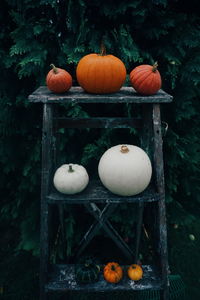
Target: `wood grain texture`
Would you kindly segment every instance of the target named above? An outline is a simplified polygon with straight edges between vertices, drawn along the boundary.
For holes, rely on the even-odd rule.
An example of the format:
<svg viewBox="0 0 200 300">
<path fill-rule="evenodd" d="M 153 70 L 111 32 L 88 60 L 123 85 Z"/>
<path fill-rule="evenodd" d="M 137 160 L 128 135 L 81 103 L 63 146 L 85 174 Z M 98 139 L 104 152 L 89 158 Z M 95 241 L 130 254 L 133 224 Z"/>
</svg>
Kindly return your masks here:
<svg viewBox="0 0 200 300">
<path fill-rule="evenodd" d="M 45 104 L 43 108 L 43 119 L 42 142 L 42 162 L 41 185 L 41 205 L 40 214 L 41 212 L 40 221 L 40 299 L 46 300 L 46 296 L 44 286 L 47 280 L 48 267 L 49 251 L 49 208 L 48 204 L 46 200 L 46 196 L 49 192 L 50 186 L 51 185 L 50 181 L 52 169 L 52 165 L 53 133 L 53 127 L 52 123 L 53 119 L 53 113 L 51 105 Z"/>
<path fill-rule="evenodd" d="M 48 90 L 46 86 L 41 86 L 28 97 L 29 101 L 35 103 L 167 103 L 172 101 L 172 96 L 163 91 L 164 90 L 160 90 L 154 95 L 144 96 L 137 94 L 135 90 L 131 87 L 122 87 L 119 92 L 110 94 L 91 94 L 87 93 L 80 87 L 73 87 L 67 92 L 63 94 L 55 94 Z"/>
<path fill-rule="evenodd" d="M 132 291 L 147 290 L 153 289 L 160 290 L 162 287 L 162 282 L 155 268 L 151 266 L 147 265 L 142 266 L 144 273 L 143 277 L 139 282 L 135 282 L 127 278 L 126 274 L 120 282 L 116 284 L 112 284 L 105 281 L 101 271 L 100 277 L 98 282 L 90 284 L 78 284 L 75 277 L 74 265 L 55 265 L 50 275 L 50 280 L 46 287 L 46 292 L 62 292 L 73 291 L 92 292 L 99 291 L 97 292 L 120 291 Z M 127 266 L 123 266 L 124 272 L 125 273 Z"/>
<path fill-rule="evenodd" d="M 158 219 L 158 242 L 159 240 L 158 248 L 158 252 L 160 256 L 160 262 L 162 277 L 163 281 L 162 300 L 169 300 L 169 281 L 168 274 L 169 270 L 168 261 L 167 236 L 166 213 L 165 200 L 164 196 L 158 203 L 158 211 L 157 215 Z M 154 143 L 154 158 L 155 178 L 156 182 L 157 190 L 161 195 L 165 194 L 164 166 L 163 161 L 163 144 L 161 128 L 161 123 L 160 104 L 153 104 L 153 121 Z"/>
<path fill-rule="evenodd" d="M 47 300 L 47 293 L 52 292 L 83 291 L 102 292 L 118 290 L 144 290 L 148 289 L 157 290 L 161 290 L 161 300 L 168 300 L 168 282 L 167 237 L 165 203 L 164 174 L 163 165 L 162 142 L 160 107 L 160 103 L 168 103 L 172 101 L 172 96 L 159 89 L 157 94 L 150 96 L 142 96 L 136 93 L 132 87 L 124 87 L 117 93 L 101 95 L 97 95 L 85 93 L 80 87 L 72 87 L 67 93 L 60 95 L 53 94 L 44 85 L 29 96 L 29 101 L 33 103 L 43 103 L 43 125 L 42 148 L 42 173 L 41 196 L 41 234 L 40 279 L 40 300 Z M 58 204 L 60 213 L 60 223 L 62 231 L 64 237 L 63 222 L 63 205 L 68 204 L 81 204 L 87 207 L 89 211 L 95 217 L 95 222 L 83 238 L 82 244 L 84 249 L 94 236 L 98 230 L 102 227 L 115 242 L 127 257 L 133 257 L 133 251 L 128 249 L 116 231 L 111 225 L 108 219 L 112 208 L 123 203 L 131 203 L 139 206 L 139 210 L 135 256 L 135 260 L 138 257 L 143 219 L 143 214 L 144 204 L 147 203 L 152 206 L 157 206 L 156 216 L 158 228 L 156 232 L 157 247 L 159 266 L 159 275 L 152 266 L 143 266 L 144 270 L 144 274 L 143 279 L 136 283 L 130 280 L 125 276 L 119 284 L 115 285 L 107 283 L 103 278 L 102 274 L 99 282 L 91 285 L 78 285 L 74 276 L 74 265 L 59 266 L 55 265 L 53 270 L 49 274 L 49 267 L 48 263 L 49 257 L 48 241 L 49 239 L 48 214 L 53 204 Z M 141 146 L 149 155 L 152 161 L 154 169 L 154 175 L 151 183 L 145 191 L 135 196 L 127 197 L 115 195 L 109 191 L 102 185 L 100 181 L 90 181 L 86 189 L 80 193 L 75 195 L 65 195 L 56 191 L 52 184 L 53 170 L 55 167 L 58 155 L 55 135 L 59 127 L 72 128 L 135 128 L 142 127 L 141 140 Z M 128 118 L 106 118 L 102 117 L 90 118 L 64 118 L 55 113 L 58 106 L 53 104 L 64 104 L 69 103 L 73 104 L 90 103 L 123 103 L 142 104 L 142 119 Z M 99 203 L 105 203 L 105 210 L 97 210 Z M 91 211 L 91 207 L 95 207 L 95 212 Z M 50 281 L 47 281 L 47 275 L 50 275 Z M 85 241 L 89 235 L 89 241 Z"/>
<path fill-rule="evenodd" d="M 62 194 L 58 192 L 52 188 L 52 192 L 48 195 L 47 194 L 47 199 L 48 203 L 57 204 L 55 203 L 82 204 L 94 202 L 97 203 L 129 203 L 148 202 L 159 201 L 163 195 L 156 193 L 154 189 L 150 186 L 143 192 L 137 195 L 128 197 L 124 196 L 115 195 L 105 188 L 99 180 L 91 180 L 85 190 L 80 193 L 72 195 L 68 195 Z"/>
</svg>

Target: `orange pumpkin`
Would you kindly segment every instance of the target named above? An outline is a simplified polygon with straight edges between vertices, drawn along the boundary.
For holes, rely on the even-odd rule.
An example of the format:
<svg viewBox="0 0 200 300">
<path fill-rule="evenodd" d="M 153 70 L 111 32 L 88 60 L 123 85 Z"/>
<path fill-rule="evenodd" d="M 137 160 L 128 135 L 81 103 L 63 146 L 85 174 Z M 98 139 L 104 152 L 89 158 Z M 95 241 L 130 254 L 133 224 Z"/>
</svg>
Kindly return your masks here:
<svg viewBox="0 0 200 300">
<path fill-rule="evenodd" d="M 129 266 L 127 271 L 128 275 L 128 277 L 132 280 L 137 281 L 141 279 L 143 275 L 143 271 L 141 267 L 140 266 L 136 264 L 133 264 Z"/>
<path fill-rule="evenodd" d="M 63 69 L 55 67 L 53 64 L 51 64 L 52 70 L 49 71 L 46 77 L 46 83 L 49 90 L 55 93 L 63 93 L 67 91 L 71 88 L 72 84 L 72 78 L 70 74 L 66 71 Z"/>
<path fill-rule="evenodd" d="M 145 95 L 151 95 L 156 93 L 161 87 L 162 82 L 160 74 L 158 70 L 157 69 L 158 66 L 157 61 L 153 66 L 149 65 L 141 65 L 133 69 L 130 74 L 130 81 L 134 89 L 139 93 Z"/>
<path fill-rule="evenodd" d="M 85 56 L 79 61 L 76 71 L 76 74 L 79 85 L 87 92 L 90 93 L 99 94 L 112 93 L 116 92 L 120 89 L 124 82 L 126 78 L 126 69 L 124 63 L 118 58 L 112 55 L 106 55 L 105 47 L 102 46 L 100 54 L 93 53 Z"/>
<path fill-rule="evenodd" d="M 114 262 L 109 262 L 104 268 L 103 272 L 105 280 L 111 283 L 115 283 L 119 282 L 122 278 L 123 274 L 123 271 L 121 267 L 118 263 Z"/>
</svg>

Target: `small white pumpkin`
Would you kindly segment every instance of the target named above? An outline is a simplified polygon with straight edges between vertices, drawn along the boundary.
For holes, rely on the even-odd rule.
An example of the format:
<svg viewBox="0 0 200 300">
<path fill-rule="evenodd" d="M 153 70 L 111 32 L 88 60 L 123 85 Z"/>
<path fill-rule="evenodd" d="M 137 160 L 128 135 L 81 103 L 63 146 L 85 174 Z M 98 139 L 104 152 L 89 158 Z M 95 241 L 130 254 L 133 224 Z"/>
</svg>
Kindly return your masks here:
<svg viewBox="0 0 200 300">
<path fill-rule="evenodd" d="M 53 182 L 56 189 L 60 192 L 66 194 L 75 194 L 80 192 L 84 190 L 89 182 L 89 178 L 88 174 L 86 170 L 83 166 L 76 164 L 65 164 L 63 165 L 57 169 L 54 175 Z"/>
<path fill-rule="evenodd" d="M 117 145 L 107 150 L 102 156 L 99 162 L 98 169 L 98 173 L 101 181 L 105 187 L 113 193 L 118 195 L 125 196 L 132 196 L 140 193 L 146 189 L 150 182 L 152 173 L 152 169 L 151 162 L 148 156 L 144 150 L 139 147 L 132 145 Z"/>
</svg>

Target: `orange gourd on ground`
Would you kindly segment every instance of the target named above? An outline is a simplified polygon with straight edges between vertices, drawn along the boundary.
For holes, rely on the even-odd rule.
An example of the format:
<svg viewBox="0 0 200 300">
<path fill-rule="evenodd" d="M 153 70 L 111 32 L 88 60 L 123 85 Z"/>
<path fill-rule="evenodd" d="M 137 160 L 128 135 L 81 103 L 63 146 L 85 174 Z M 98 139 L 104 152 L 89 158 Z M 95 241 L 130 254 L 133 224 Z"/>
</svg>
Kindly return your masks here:
<svg viewBox="0 0 200 300">
<path fill-rule="evenodd" d="M 162 83 L 161 76 L 157 68 L 159 64 L 155 63 L 153 66 L 149 65 L 141 65 L 133 69 L 130 74 L 130 81 L 134 89 L 139 93 L 143 95 L 151 95 L 157 93 L 157 92 L 161 87 Z"/>
<path fill-rule="evenodd" d="M 63 69 L 55 67 L 53 64 L 51 64 L 52 70 L 49 71 L 46 77 L 46 83 L 49 90 L 55 93 L 63 93 L 67 91 L 71 88 L 72 84 L 72 78 L 70 74 L 66 71 Z"/>
<path fill-rule="evenodd" d="M 127 272 L 129 278 L 134 281 L 137 281 L 141 279 L 143 275 L 143 271 L 141 267 L 140 266 L 136 264 L 133 264 L 129 266 Z"/>
<path fill-rule="evenodd" d="M 109 262 L 104 268 L 103 272 L 105 280 L 110 283 L 117 283 L 122 279 L 123 275 L 123 271 L 121 267 L 118 263 L 114 262 Z"/>
<path fill-rule="evenodd" d="M 126 78 L 126 69 L 124 63 L 118 58 L 112 55 L 107 55 L 104 45 L 103 47 L 102 45 L 100 54 L 93 53 L 85 56 L 79 61 L 76 71 L 77 80 L 79 84 L 86 92 L 91 93 L 98 94 L 113 93 L 118 91 L 122 86 Z"/>
</svg>

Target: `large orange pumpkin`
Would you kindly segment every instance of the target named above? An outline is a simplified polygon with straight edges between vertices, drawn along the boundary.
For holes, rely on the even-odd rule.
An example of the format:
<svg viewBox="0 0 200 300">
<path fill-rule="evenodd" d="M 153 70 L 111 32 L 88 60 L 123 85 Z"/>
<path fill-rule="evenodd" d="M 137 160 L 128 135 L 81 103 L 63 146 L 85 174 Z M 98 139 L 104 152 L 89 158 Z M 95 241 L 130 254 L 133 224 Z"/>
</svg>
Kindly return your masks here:
<svg viewBox="0 0 200 300">
<path fill-rule="evenodd" d="M 105 280 L 111 283 L 115 283 L 119 282 L 122 278 L 123 274 L 123 271 L 121 267 L 118 263 L 114 262 L 109 262 L 104 268 L 103 272 Z"/>
<path fill-rule="evenodd" d="M 66 71 L 63 69 L 55 67 L 53 64 L 51 64 L 52 70 L 49 71 L 46 77 L 46 83 L 49 90 L 55 93 L 63 93 L 67 91 L 71 88 L 72 84 L 72 78 L 70 74 Z"/>
<path fill-rule="evenodd" d="M 153 66 L 149 65 L 141 65 L 133 69 L 130 74 L 130 81 L 134 89 L 139 93 L 143 95 L 151 95 L 156 93 L 161 87 L 162 82 L 160 74 L 158 70 L 157 69 L 158 64 L 156 62 Z"/>
<path fill-rule="evenodd" d="M 116 92 L 120 89 L 124 82 L 126 78 L 126 69 L 124 63 L 118 58 L 112 55 L 106 55 L 105 47 L 102 47 L 100 54 L 93 53 L 85 56 L 79 61 L 76 71 L 76 74 L 79 85 L 87 92 L 90 93 L 99 94 L 112 93 Z"/>
</svg>

